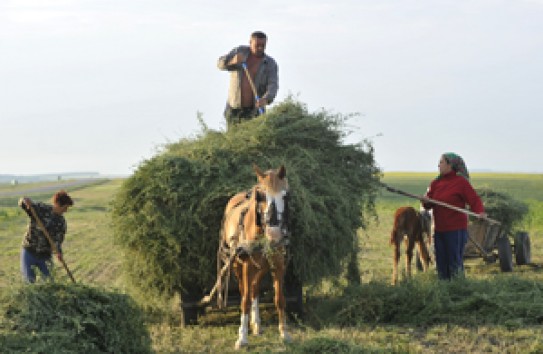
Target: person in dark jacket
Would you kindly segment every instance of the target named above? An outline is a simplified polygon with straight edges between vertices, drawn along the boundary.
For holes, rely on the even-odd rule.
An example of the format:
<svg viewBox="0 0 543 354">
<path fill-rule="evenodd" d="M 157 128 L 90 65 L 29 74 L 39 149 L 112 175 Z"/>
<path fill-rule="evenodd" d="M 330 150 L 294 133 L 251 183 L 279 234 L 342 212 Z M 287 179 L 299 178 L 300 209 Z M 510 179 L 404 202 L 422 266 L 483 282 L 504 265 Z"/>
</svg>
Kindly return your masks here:
<svg viewBox="0 0 543 354">
<path fill-rule="evenodd" d="M 259 114 L 259 109 L 264 111 L 267 105 L 271 104 L 275 98 L 278 90 L 278 66 L 275 60 L 270 56 L 265 53 L 267 41 L 267 36 L 263 32 L 257 31 L 252 33 L 250 37 L 249 46 L 242 45 L 234 48 L 228 54 L 221 56 L 218 60 L 217 66 L 221 70 L 225 70 L 230 72 L 230 80 L 228 97 L 224 113 L 228 128 L 237 123 L 254 118 Z M 258 100 L 256 98 L 251 85 L 251 81 L 254 86 Z M 247 69 L 242 68 L 244 63 Z M 247 75 L 249 72 L 250 78 Z"/>
<path fill-rule="evenodd" d="M 436 264 L 439 279 L 449 280 L 455 276 L 464 274 L 464 266 L 463 262 L 464 248 L 468 238 L 468 218 L 466 214 L 438 205 L 433 204 L 426 199 L 422 205 L 427 209 L 433 209 L 434 223 L 434 240 Z M 443 202 L 456 207 L 465 208 L 467 204 L 473 213 L 477 213 L 482 218 L 486 217 L 483 203 L 469 182 L 469 174 L 464 160 L 458 155 L 454 153 L 446 153 L 441 156 L 438 167 L 439 175 L 430 185 L 426 197 L 434 200 Z"/>
<path fill-rule="evenodd" d="M 24 197 L 19 200 L 19 205 L 28 215 L 30 219 L 22 244 L 21 259 L 21 270 L 24 280 L 30 283 L 34 283 L 36 279 L 36 275 L 33 267 L 37 267 L 41 272 L 45 278 L 50 277 L 50 273 L 49 266 L 52 265 L 52 256 L 53 250 L 49 240 L 39 226 L 31 211 L 31 207 L 35 212 L 48 232 L 58 251 L 56 257 L 62 262 L 62 246 L 67 230 L 67 225 L 63 214 L 74 204 L 72 199 L 66 192 L 61 190 L 52 196 L 52 205 L 39 202 L 35 203 L 29 198 Z"/>
</svg>

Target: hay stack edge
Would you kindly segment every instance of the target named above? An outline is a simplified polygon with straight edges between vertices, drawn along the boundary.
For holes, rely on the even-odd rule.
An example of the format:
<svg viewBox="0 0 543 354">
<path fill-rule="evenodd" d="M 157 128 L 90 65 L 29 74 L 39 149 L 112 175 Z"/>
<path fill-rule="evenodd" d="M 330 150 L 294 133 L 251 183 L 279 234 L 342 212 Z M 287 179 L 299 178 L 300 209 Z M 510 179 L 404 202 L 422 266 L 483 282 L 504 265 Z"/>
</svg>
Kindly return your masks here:
<svg viewBox="0 0 543 354">
<path fill-rule="evenodd" d="M 285 165 L 291 191 L 291 261 L 289 266 L 294 277 L 306 285 L 316 284 L 325 278 L 342 274 L 356 249 L 357 230 L 363 226 L 370 215 L 374 215 L 374 203 L 381 173 L 374 160 L 373 148 L 370 142 L 364 141 L 354 144 L 345 144 L 346 124 L 354 115 L 333 114 L 324 110 L 310 114 L 306 106 L 290 97 L 261 116 L 224 132 L 211 131 L 200 118 L 202 129 L 200 134 L 168 145 L 154 157 L 141 163 L 133 175 L 125 181 L 116 197 L 113 207 L 113 220 L 116 242 L 123 248 L 124 272 L 139 294 L 181 295 L 183 301 L 191 294 L 203 295 L 213 284 L 217 274 L 216 259 L 222 215 L 228 199 L 237 192 L 249 189 L 257 181 L 251 166 L 255 163 L 264 170 Z"/>
</svg>

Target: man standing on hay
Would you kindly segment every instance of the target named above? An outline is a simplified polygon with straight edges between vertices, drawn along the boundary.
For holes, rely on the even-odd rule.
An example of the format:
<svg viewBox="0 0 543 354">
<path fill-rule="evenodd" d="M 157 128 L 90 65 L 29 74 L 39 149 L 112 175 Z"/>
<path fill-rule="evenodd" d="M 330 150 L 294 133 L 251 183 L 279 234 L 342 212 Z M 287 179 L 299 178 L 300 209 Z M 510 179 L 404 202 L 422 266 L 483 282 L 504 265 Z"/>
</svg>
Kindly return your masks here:
<svg viewBox="0 0 543 354">
<path fill-rule="evenodd" d="M 217 66 L 221 70 L 226 70 L 230 72 L 230 80 L 228 97 L 224 113 L 228 128 L 237 123 L 254 118 L 260 114 L 264 113 L 266 105 L 271 104 L 276 96 L 278 89 L 278 68 L 277 64 L 273 58 L 265 54 L 265 50 L 267 42 L 267 37 L 263 32 L 257 31 L 251 34 L 250 39 L 249 46 L 239 46 L 233 49 L 227 54 L 219 58 Z"/>
<path fill-rule="evenodd" d="M 61 246 L 63 242 L 67 228 L 66 222 L 63 215 L 73 203 L 72 199 L 65 191 L 61 190 L 52 197 L 53 206 L 41 202 L 35 203 L 30 199 L 25 197 L 19 200 L 19 206 L 30 216 L 30 221 L 22 243 L 21 260 L 21 271 L 24 279 L 30 283 L 34 283 L 36 279 L 36 275 L 32 267 L 37 267 L 46 278 L 50 276 L 48 265 L 50 265 L 53 251 L 56 251 L 56 255 L 58 260 L 63 263 L 62 251 Z M 45 233 L 41 228 L 42 224 L 46 231 Z"/>
</svg>

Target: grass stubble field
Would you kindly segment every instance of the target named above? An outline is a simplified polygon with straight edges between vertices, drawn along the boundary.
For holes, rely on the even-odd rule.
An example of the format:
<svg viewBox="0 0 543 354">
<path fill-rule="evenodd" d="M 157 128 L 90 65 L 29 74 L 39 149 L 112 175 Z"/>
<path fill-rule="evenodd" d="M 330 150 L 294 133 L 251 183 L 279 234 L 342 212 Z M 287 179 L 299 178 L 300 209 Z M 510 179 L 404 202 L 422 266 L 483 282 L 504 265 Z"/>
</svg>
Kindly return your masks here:
<svg viewBox="0 0 543 354">
<path fill-rule="evenodd" d="M 383 191 L 376 204 L 377 217 L 359 235 L 358 263 L 361 275 L 361 285 L 350 285 L 342 278 L 326 280 L 318 287 L 304 288 L 305 318 L 289 321 L 293 344 L 284 344 L 279 340 L 273 308 L 265 304 L 263 311 L 264 335 L 251 337 L 249 347 L 243 351 L 252 353 L 279 352 L 308 353 L 325 352 L 356 353 L 360 352 L 385 353 L 470 353 L 481 352 L 504 353 L 543 353 L 543 175 L 519 174 L 480 174 L 471 176 L 474 187 L 487 186 L 527 202 L 531 212 L 522 227 L 530 233 L 533 265 L 515 266 L 512 273 L 501 273 L 497 263 L 487 265 L 480 257 L 466 260 L 466 279 L 449 282 L 437 282 L 434 267 L 427 273 L 416 273 L 410 282 L 404 279 L 395 287 L 390 286 L 392 250 L 388 243 L 394 209 L 404 205 L 419 206 L 417 201 Z M 110 201 L 123 181 L 115 178 L 69 191 L 77 204 L 66 214 L 68 232 L 64 247 L 66 261 L 77 281 L 94 286 L 124 290 L 121 269 L 122 255 L 114 243 L 110 221 Z M 233 353 L 239 322 L 238 309 L 234 308 L 226 313 L 210 312 L 201 319 L 199 326 L 181 326 L 178 305 L 173 302 L 164 305 L 161 312 L 149 316 L 147 325 L 156 353 Z M 0 198 L 0 291 L 8 291 L 20 285 L 19 264 L 20 243 L 28 218 L 16 205 L 17 197 Z M 414 194 L 423 194 L 434 173 L 387 173 L 382 180 L 387 184 Z M 56 264 L 56 281 L 69 281 L 60 265 Z M 24 191 L 24 185 L 14 186 L 2 185 L 0 191 L 14 189 Z M 28 197 L 44 201 L 49 198 L 49 194 L 35 194 Z"/>
</svg>

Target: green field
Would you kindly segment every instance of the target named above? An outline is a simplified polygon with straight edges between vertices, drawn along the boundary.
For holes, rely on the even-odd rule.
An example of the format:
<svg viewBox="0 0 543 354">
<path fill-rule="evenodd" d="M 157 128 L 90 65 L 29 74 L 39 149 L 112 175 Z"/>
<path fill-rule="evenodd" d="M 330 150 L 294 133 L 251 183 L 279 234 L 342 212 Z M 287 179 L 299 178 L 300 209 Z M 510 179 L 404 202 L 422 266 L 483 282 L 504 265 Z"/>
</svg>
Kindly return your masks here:
<svg viewBox="0 0 543 354">
<path fill-rule="evenodd" d="M 418 206 L 418 201 L 383 191 L 377 202 L 377 217 L 360 234 L 359 265 L 361 272 L 361 285 L 349 287 L 343 278 L 326 281 L 319 288 L 305 289 L 305 319 L 290 322 L 294 342 L 288 346 L 279 341 L 274 314 L 268 305 L 263 310 L 264 335 L 250 338 L 250 346 L 245 352 L 263 353 L 282 352 L 305 353 L 328 352 L 355 353 L 361 352 L 384 353 L 490 352 L 494 353 L 515 352 L 529 353 L 543 352 L 543 346 L 539 338 L 543 337 L 543 240 L 543 175 L 515 174 L 473 174 L 472 181 L 475 187 L 487 186 L 527 202 L 530 207 L 529 221 L 526 225 L 532 241 L 532 265 L 515 266 L 513 273 L 501 273 L 498 264 L 486 264 L 480 258 L 466 260 L 466 280 L 441 283 L 436 280 L 435 269 L 425 274 L 416 274 L 411 282 L 403 280 L 397 287 L 390 286 L 392 251 L 388 243 L 394 209 L 402 205 Z M 106 288 L 124 289 L 121 271 L 122 255 L 113 240 L 110 224 L 110 202 L 123 180 L 111 180 L 71 191 L 76 205 L 66 214 L 68 233 L 64 248 L 66 261 L 78 282 Z M 234 308 L 226 313 L 209 312 L 198 326 L 184 327 L 179 322 L 179 306 L 165 304 L 162 311 L 149 313 L 147 325 L 152 337 L 154 350 L 159 353 L 199 353 L 233 352 L 239 321 L 238 310 Z M 27 216 L 13 204 L 14 198 L 0 198 L 0 290 L 5 293 L 20 285 L 19 264 L 20 243 L 27 223 Z M 429 173 L 388 173 L 382 181 L 394 187 L 415 194 L 423 194 L 434 175 Z M 69 282 L 62 268 L 56 264 L 55 275 L 57 281 Z M 46 201 L 47 196 L 40 194 L 29 197 Z"/>
</svg>

